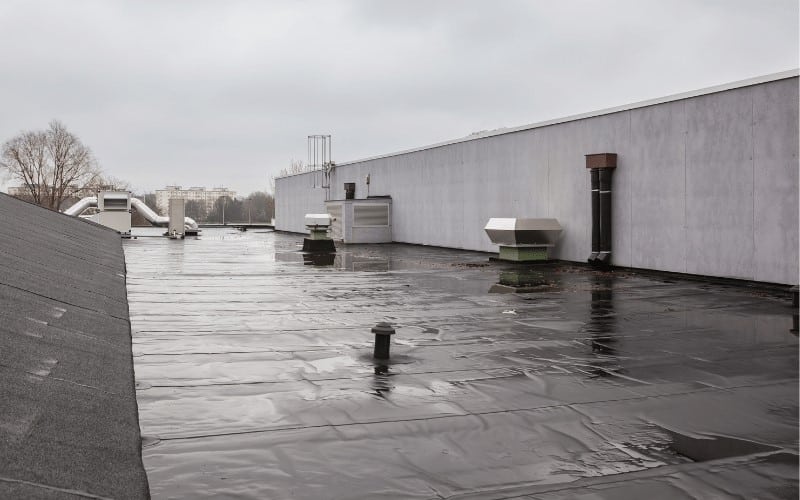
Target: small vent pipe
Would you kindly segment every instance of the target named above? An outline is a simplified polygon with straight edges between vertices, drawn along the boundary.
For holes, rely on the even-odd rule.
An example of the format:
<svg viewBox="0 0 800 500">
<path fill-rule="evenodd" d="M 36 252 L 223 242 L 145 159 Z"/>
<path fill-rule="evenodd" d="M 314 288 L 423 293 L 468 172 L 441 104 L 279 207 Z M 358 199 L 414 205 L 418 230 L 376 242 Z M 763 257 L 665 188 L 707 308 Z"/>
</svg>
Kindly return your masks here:
<svg viewBox="0 0 800 500">
<path fill-rule="evenodd" d="M 592 249 L 588 260 L 590 264 L 601 266 L 610 264 L 611 258 L 612 224 L 612 215 L 611 211 L 612 203 L 612 174 L 617 165 L 617 155 L 613 153 L 586 154 L 586 168 L 590 169 L 591 183 L 592 235 Z"/>
</svg>

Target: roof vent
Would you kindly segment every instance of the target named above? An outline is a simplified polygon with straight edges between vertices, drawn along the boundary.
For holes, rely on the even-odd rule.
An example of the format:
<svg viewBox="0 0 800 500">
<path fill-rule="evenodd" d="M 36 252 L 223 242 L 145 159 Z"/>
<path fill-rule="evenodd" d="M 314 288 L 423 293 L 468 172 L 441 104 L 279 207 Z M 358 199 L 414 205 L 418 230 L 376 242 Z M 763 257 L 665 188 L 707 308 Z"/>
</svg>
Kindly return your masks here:
<svg viewBox="0 0 800 500">
<path fill-rule="evenodd" d="M 328 235 L 328 231 L 331 225 L 331 216 L 327 213 L 323 214 L 306 214 L 304 218 L 306 228 L 309 230 L 309 237 L 304 239 L 303 252 L 335 252 L 335 246 L 332 239 Z"/>
<path fill-rule="evenodd" d="M 484 229 L 492 242 L 500 246 L 499 259 L 514 261 L 542 261 L 548 259 L 548 250 L 555 246 L 562 228 L 556 219 L 548 218 L 490 218 Z"/>
</svg>

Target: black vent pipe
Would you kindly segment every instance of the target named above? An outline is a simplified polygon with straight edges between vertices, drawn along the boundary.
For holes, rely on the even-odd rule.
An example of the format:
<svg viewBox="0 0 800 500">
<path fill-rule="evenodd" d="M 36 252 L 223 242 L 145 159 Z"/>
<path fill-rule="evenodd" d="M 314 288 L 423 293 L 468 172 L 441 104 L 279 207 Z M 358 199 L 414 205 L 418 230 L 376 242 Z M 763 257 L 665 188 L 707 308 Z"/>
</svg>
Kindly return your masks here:
<svg viewBox="0 0 800 500">
<path fill-rule="evenodd" d="M 612 227 L 611 223 L 612 219 L 611 211 L 612 207 L 611 202 L 611 185 L 612 169 L 605 168 L 599 169 L 599 182 L 600 188 L 599 192 L 600 206 L 600 253 L 597 259 L 602 264 L 606 264 L 610 263 Z"/>
<path fill-rule="evenodd" d="M 592 251 L 588 259 L 589 263 L 600 266 L 606 266 L 610 264 L 611 258 L 612 225 L 612 218 L 611 209 L 612 205 L 611 192 L 611 181 L 613 171 L 616 167 L 617 155 L 613 153 L 586 154 L 586 168 L 590 169 L 591 180 L 592 228 Z"/>
<path fill-rule="evenodd" d="M 595 168 L 590 170 L 591 184 L 591 213 L 592 235 L 592 240 L 591 253 L 588 260 L 591 264 L 599 256 L 600 250 L 600 198 L 599 193 L 600 189 L 599 170 Z"/>
</svg>

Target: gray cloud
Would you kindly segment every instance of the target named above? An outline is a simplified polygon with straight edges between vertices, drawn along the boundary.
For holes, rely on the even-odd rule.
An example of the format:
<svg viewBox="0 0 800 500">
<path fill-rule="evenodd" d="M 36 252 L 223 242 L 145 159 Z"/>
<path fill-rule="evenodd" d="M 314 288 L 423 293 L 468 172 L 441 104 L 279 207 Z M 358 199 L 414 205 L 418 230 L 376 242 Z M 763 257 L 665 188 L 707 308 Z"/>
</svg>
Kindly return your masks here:
<svg viewBox="0 0 800 500">
<path fill-rule="evenodd" d="M 294 159 L 305 159 L 307 134 L 329 133 L 334 136 L 334 160 L 345 161 L 456 138 L 478 130 L 519 125 L 798 67 L 798 5 L 794 0 L 740 1 L 657 0 L 540 2 L 530 1 L 347 1 L 218 2 L 6 1 L 0 7 L 2 77 L 0 81 L 0 139 L 5 140 L 22 129 L 43 128 L 51 118 L 61 119 L 94 150 L 108 174 L 131 181 L 137 190 L 152 190 L 172 182 L 185 185 L 227 185 L 242 193 L 267 187 L 267 179 Z"/>
</svg>

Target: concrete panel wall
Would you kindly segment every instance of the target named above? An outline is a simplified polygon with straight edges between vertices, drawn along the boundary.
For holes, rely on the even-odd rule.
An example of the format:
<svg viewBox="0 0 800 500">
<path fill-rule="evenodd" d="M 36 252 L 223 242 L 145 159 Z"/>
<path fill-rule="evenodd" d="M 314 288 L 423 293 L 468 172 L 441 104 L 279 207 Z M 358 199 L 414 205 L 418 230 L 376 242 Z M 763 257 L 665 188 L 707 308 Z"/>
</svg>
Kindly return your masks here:
<svg viewBox="0 0 800 500">
<path fill-rule="evenodd" d="M 276 180 L 276 225 L 279 230 L 305 232 L 301 219 L 306 212 L 324 211 L 324 199 L 342 199 L 344 182 L 356 182 L 356 198 L 367 197 L 366 175 L 370 175 L 369 195 L 390 195 L 393 199 L 393 240 L 400 242 L 497 252 L 482 229 L 489 217 L 555 217 L 565 229 L 552 255 L 563 260 L 582 261 L 589 255 L 591 242 L 590 181 L 583 156 L 590 153 L 617 152 L 619 165 L 614 174 L 612 260 L 614 265 L 782 283 L 798 282 L 798 78 L 792 77 L 538 127 L 341 165 L 332 172 L 330 190 L 314 189 L 314 174 L 303 174 Z"/>
<path fill-rule="evenodd" d="M 280 230 L 308 234 L 304 221 L 305 213 L 325 213 L 325 206 L 326 192 L 321 187 L 321 174 L 317 173 L 296 175 L 275 179 L 276 196 L 275 201 L 275 214 L 276 224 Z"/>
<path fill-rule="evenodd" d="M 687 233 L 685 242 L 687 273 L 737 277 L 752 279 L 754 275 L 753 248 L 753 177 L 752 88 L 745 88 L 700 97 L 686 101 L 687 130 L 686 155 L 686 218 Z"/>
<path fill-rule="evenodd" d="M 685 206 L 686 192 L 685 151 L 686 117 L 686 102 L 675 102 L 656 107 L 650 107 L 631 111 L 631 148 L 626 162 L 637 167 L 636 175 L 631 175 L 630 192 L 626 194 L 631 204 L 631 239 L 637 243 L 631 253 L 631 267 L 686 272 L 685 252 L 682 244 L 686 237 L 686 217 Z"/>
<path fill-rule="evenodd" d="M 790 79 L 752 88 L 754 125 L 753 130 L 754 184 L 754 280 L 771 282 L 786 282 L 786 277 L 793 277 L 796 284 L 798 275 L 798 181 L 798 79 Z M 782 113 L 776 113 L 775 109 L 783 109 Z"/>
</svg>

